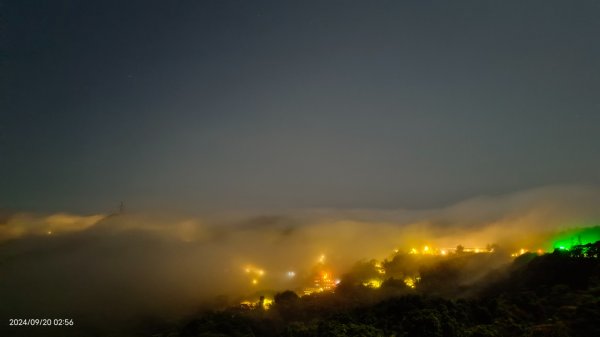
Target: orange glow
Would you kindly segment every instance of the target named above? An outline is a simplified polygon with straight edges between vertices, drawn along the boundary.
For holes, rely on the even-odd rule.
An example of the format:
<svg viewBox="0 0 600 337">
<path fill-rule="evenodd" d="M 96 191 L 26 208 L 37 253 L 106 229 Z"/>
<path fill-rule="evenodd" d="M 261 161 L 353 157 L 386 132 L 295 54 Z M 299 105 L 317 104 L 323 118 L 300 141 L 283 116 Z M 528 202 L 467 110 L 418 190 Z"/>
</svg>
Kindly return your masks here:
<svg viewBox="0 0 600 337">
<path fill-rule="evenodd" d="M 511 254 L 511 257 L 517 257 L 529 252 L 529 250 L 524 248 L 521 248 L 520 250 L 516 252 Z"/>
<path fill-rule="evenodd" d="M 254 276 L 255 277 L 261 277 L 265 275 L 265 273 L 264 269 L 262 269 L 255 267 L 251 265 L 247 265 L 244 269 L 244 271 L 246 274 L 250 274 Z"/>
</svg>

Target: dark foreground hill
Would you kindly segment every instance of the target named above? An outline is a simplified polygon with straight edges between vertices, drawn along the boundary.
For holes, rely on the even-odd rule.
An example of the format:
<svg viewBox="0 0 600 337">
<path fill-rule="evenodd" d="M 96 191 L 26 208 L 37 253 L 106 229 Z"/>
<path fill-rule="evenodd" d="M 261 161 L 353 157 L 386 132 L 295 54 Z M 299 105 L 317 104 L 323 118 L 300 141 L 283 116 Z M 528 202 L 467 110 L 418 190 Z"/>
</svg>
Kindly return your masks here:
<svg viewBox="0 0 600 337">
<path fill-rule="evenodd" d="M 428 285 L 427 290 L 408 289 L 404 283 L 389 279 L 378 290 L 359 286 L 340 286 L 335 293 L 300 297 L 292 292 L 284 292 L 277 295 L 274 304 L 269 310 L 240 308 L 231 308 L 220 311 L 208 311 L 188 320 L 178 328 L 167 331 L 152 331 L 158 336 L 422 336 L 428 337 L 481 336 L 600 336 L 600 263 L 599 254 L 600 242 L 593 244 L 573 247 L 570 251 L 557 250 L 553 253 L 544 255 L 526 254 L 516 259 L 510 266 L 489 275 L 469 287 L 470 291 L 460 290 L 465 296 L 443 296 L 431 295 L 431 284 L 452 284 L 452 279 L 462 271 L 447 265 L 439 272 L 431 271 L 423 276 L 422 283 Z"/>
</svg>

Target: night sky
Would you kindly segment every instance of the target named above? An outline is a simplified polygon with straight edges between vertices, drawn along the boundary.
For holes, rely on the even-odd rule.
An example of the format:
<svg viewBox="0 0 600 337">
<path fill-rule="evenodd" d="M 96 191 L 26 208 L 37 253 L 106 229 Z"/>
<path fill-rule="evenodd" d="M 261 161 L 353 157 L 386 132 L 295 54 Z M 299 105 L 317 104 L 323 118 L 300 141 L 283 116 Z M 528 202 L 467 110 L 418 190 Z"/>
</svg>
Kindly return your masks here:
<svg viewBox="0 0 600 337">
<path fill-rule="evenodd" d="M 130 209 L 200 210 L 260 208 L 424 208 L 439 207 L 480 195 L 494 195 L 555 184 L 599 185 L 600 181 L 600 1 L 44 1 L 0 1 L 0 208 L 9 210 L 99 212 L 115 209 L 122 199 Z"/>
</svg>

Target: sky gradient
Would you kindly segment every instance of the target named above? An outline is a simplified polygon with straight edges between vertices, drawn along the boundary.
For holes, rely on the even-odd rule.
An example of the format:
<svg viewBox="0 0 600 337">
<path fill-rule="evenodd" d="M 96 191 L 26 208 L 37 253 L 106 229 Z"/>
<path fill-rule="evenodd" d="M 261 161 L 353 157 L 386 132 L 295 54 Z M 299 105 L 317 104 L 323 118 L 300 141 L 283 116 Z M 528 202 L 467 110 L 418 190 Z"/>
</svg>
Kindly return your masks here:
<svg viewBox="0 0 600 337">
<path fill-rule="evenodd" d="M 115 208 L 122 199 L 132 209 L 181 209 L 189 211 L 222 208 L 432 208 L 480 195 L 494 195 L 536 187 L 560 184 L 598 185 L 600 181 L 600 1 L 591 1 L 371 1 L 0 1 L 0 209 L 44 211 L 101 212 Z"/>
</svg>

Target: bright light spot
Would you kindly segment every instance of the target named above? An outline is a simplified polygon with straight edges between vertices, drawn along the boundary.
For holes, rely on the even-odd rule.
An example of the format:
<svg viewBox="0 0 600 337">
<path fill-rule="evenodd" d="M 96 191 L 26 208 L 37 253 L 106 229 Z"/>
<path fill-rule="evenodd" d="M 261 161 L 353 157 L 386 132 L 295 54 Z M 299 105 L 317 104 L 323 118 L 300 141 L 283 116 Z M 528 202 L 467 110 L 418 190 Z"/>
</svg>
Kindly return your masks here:
<svg viewBox="0 0 600 337">
<path fill-rule="evenodd" d="M 263 303 L 263 307 L 266 311 L 267 310 L 270 308 L 274 301 L 272 300 L 274 299 L 268 298 L 264 298 Z"/>
<path fill-rule="evenodd" d="M 528 250 L 523 248 L 522 247 L 519 251 L 511 254 L 511 257 L 517 257 L 522 255 L 528 252 Z"/>
<path fill-rule="evenodd" d="M 319 263 L 324 263 L 326 258 L 326 257 L 323 253 L 319 258 Z"/>
<path fill-rule="evenodd" d="M 253 279 L 252 282 L 253 285 L 255 285 L 259 282 L 258 281 L 257 279 Z"/>
<path fill-rule="evenodd" d="M 293 271 L 288 271 L 287 274 L 288 277 L 291 278 L 295 277 L 296 275 L 297 274 Z"/>
<path fill-rule="evenodd" d="M 429 251 L 429 247 L 428 246 L 424 246 L 424 250 L 423 248 L 424 252 L 428 252 Z"/>
<path fill-rule="evenodd" d="M 408 253 L 411 254 L 418 254 L 417 250 L 415 248 L 411 248 L 410 252 Z"/>
<path fill-rule="evenodd" d="M 363 286 L 371 288 L 380 288 L 382 283 L 382 281 L 378 279 L 371 279 L 367 281 L 362 283 Z"/>
<path fill-rule="evenodd" d="M 54 233 L 51 231 L 47 231 L 47 235 L 51 235 Z"/>
<path fill-rule="evenodd" d="M 261 309 L 267 310 L 271 307 L 274 301 L 272 298 L 263 297 L 262 300 L 253 301 L 247 300 L 240 302 L 240 306 L 245 307 L 252 309 L 256 309 L 263 308 Z"/>
<path fill-rule="evenodd" d="M 410 277 L 406 277 L 404 280 L 404 283 L 409 287 L 414 289 L 416 286 L 416 279 Z"/>
<path fill-rule="evenodd" d="M 318 274 L 314 275 L 314 286 L 305 288 L 303 292 L 306 296 L 314 293 L 318 293 L 326 291 L 330 291 L 334 289 L 337 285 L 336 280 L 334 281 L 332 272 L 327 271 L 320 271 Z"/>
<path fill-rule="evenodd" d="M 260 277 L 264 276 L 265 272 L 263 269 L 260 269 L 255 267 L 251 265 L 249 265 L 244 268 L 244 272 L 247 274 L 249 274 L 253 277 Z"/>
<path fill-rule="evenodd" d="M 440 254 L 441 252 L 441 255 L 447 255 L 447 251 L 445 250 L 441 250 Z"/>
</svg>

